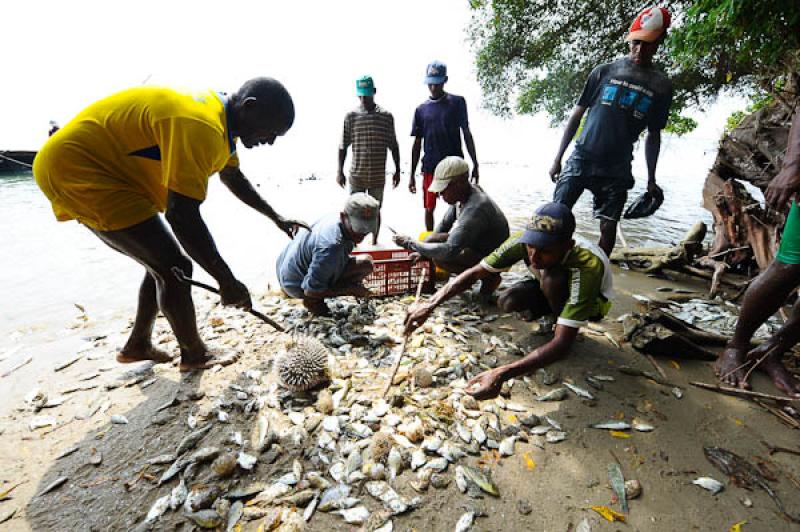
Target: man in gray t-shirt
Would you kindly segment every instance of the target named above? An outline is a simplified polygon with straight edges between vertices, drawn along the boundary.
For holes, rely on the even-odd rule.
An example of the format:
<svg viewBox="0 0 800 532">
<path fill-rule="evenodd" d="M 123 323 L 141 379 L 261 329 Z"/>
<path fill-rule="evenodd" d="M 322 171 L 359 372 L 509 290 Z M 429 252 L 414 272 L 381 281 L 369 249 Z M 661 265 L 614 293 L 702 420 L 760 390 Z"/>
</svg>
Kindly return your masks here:
<svg viewBox="0 0 800 532">
<path fill-rule="evenodd" d="M 634 144 L 646 127 L 645 154 L 648 173 L 648 190 L 651 195 L 663 197 L 663 192 L 657 184 L 655 174 L 660 148 L 661 131 L 666 125 L 672 98 L 672 84 L 665 74 L 653 66 L 652 59 L 665 37 L 671 19 L 665 8 L 648 8 L 641 12 L 631 27 L 627 39 L 630 44 L 630 55 L 613 62 L 596 67 L 590 75 L 568 123 L 554 163 L 549 172 L 556 185 L 553 200 L 572 207 L 586 188 L 594 194 L 594 216 L 600 219 L 600 247 L 609 255 L 613 249 L 616 238 L 616 228 L 624 207 L 628 191 L 634 184 L 631 168 Z M 573 151 L 562 171 L 561 161 L 568 145 L 574 136 L 587 109 L 589 113 Z"/>
<path fill-rule="evenodd" d="M 469 167 L 462 157 L 451 156 L 444 159 L 437 165 L 429 190 L 440 195 L 451 206 L 433 233 L 423 241 L 418 241 L 403 235 L 394 236 L 395 243 L 434 261 L 436 266 L 451 273 L 459 273 L 473 266 L 504 242 L 509 237 L 509 227 L 506 217 L 497 205 L 480 187 L 469 182 Z"/>
</svg>

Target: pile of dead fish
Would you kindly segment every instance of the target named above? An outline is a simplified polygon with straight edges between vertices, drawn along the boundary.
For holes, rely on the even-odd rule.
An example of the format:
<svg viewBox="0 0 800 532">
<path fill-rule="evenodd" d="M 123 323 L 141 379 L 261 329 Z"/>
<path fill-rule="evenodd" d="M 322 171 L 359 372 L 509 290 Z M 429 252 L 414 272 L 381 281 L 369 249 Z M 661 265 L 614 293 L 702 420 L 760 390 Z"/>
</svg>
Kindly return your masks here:
<svg viewBox="0 0 800 532">
<path fill-rule="evenodd" d="M 684 303 L 671 303 L 670 314 L 679 319 L 706 331 L 729 337 L 733 336 L 738 318 L 738 306 L 728 301 L 693 299 Z M 772 317 L 756 331 L 755 338 L 765 338 L 770 336 L 781 326 L 775 317 Z"/>
<path fill-rule="evenodd" d="M 498 317 L 481 315 L 478 307 L 454 301 L 443 310 L 449 318 L 434 318 L 409 343 L 407 363 L 399 373 L 398 392 L 382 399 L 380 391 L 396 354 L 406 302 L 395 299 L 359 303 L 335 302 L 332 318 L 309 320 L 301 308 L 277 299 L 263 304 L 296 333 L 316 336 L 331 348 L 331 382 L 319 392 L 292 393 L 280 387 L 270 366 L 244 371 L 224 392 L 206 400 L 192 420 L 201 427 L 187 435 L 171 453 L 151 458 L 148 463 L 165 467 L 157 484 L 164 490 L 151 507 L 140 527 L 151 527 L 171 511 L 179 511 L 198 527 L 233 529 L 238 522 L 260 520 L 265 529 L 300 530 L 319 510 L 370 530 L 392 531 L 392 517 L 417 509 L 428 489 L 446 489 L 452 482 L 470 498 L 501 495 L 488 470 L 467 465 L 466 458 L 488 452 L 497 458 L 513 456 L 520 441 L 543 448 L 566 440 L 569 431 L 551 416 L 534 414 L 531 407 L 501 397 L 480 404 L 464 391 L 470 377 L 498 364 L 497 355 L 504 353 L 522 354 L 522 349 L 511 341 L 510 336 L 485 325 Z M 541 369 L 536 376 L 506 383 L 504 394 L 508 398 L 513 387 L 528 387 L 537 394 L 536 401 L 562 401 L 572 395 L 589 402 L 597 400 L 590 390 Z M 460 516 L 456 530 L 467 530 L 483 511 L 476 505 Z M 615 380 L 612 376 L 592 375 L 585 382 L 597 390 Z M 631 425 L 614 422 L 594 428 L 610 430 L 629 430 Z M 643 424 L 637 430 L 653 430 Z"/>
</svg>

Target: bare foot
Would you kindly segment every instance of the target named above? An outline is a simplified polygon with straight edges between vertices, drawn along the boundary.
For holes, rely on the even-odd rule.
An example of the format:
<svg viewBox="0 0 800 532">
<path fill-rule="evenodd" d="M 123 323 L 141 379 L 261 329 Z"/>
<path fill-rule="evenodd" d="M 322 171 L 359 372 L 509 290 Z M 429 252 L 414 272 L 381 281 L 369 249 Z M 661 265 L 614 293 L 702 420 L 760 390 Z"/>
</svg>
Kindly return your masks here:
<svg viewBox="0 0 800 532">
<path fill-rule="evenodd" d="M 125 364 L 146 361 L 153 361 L 157 363 L 166 363 L 171 361 L 173 357 L 164 351 L 150 345 L 140 348 L 129 348 L 127 346 L 120 350 L 116 357 L 117 362 Z"/>
<path fill-rule="evenodd" d="M 745 364 L 748 353 L 748 348 L 727 347 L 714 364 L 715 373 L 723 384 L 730 386 L 746 389 L 750 388 L 749 383 L 744 380 L 745 373 L 749 364 Z"/>
<path fill-rule="evenodd" d="M 233 351 L 216 348 L 206 349 L 206 353 L 198 357 L 189 357 L 183 354 L 178 368 L 182 372 L 188 372 L 196 370 L 205 370 L 217 365 L 224 366 L 234 363 L 238 358 L 239 354 Z"/>
<path fill-rule="evenodd" d="M 790 396 L 794 398 L 800 398 L 800 381 L 793 376 L 782 363 L 779 356 L 768 356 L 758 367 L 771 378 L 778 389 Z"/>
<path fill-rule="evenodd" d="M 304 299 L 303 302 L 304 307 L 313 315 L 318 316 L 332 316 L 330 309 L 324 301 L 325 300 L 318 300 Z"/>
</svg>

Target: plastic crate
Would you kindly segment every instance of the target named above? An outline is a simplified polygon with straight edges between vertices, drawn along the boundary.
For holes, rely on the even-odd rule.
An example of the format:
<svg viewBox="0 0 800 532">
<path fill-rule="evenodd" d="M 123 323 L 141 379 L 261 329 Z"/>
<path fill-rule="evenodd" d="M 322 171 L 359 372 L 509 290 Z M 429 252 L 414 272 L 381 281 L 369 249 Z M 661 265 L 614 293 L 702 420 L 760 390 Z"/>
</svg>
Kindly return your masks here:
<svg viewBox="0 0 800 532">
<path fill-rule="evenodd" d="M 420 277 L 424 278 L 422 289 L 424 293 L 433 293 L 435 286 L 432 274 L 434 270 L 433 262 L 427 259 L 423 259 L 414 264 L 408 257 L 413 252 L 403 249 L 393 249 L 389 250 L 353 251 L 352 256 L 369 255 L 373 258 L 374 271 L 364 279 L 364 284 L 377 297 L 416 293 Z"/>
</svg>

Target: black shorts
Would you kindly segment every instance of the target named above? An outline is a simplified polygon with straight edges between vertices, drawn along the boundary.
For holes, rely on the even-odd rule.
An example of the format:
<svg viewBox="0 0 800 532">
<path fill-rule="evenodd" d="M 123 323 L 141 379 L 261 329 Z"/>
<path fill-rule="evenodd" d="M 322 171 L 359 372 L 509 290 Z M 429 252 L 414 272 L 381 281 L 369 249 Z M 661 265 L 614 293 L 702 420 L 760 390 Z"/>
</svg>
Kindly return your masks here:
<svg viewBox="0 0 800 532">
<path fill-rule="evenodd" d="M 593 195 L 593 211 L 595 218 L 619 221 L 622 215 L 627 198 L 627 192 L 634 186 L 634 181 L 624 176 L 586 176 L 582 174 L 581 164 L 570 157 L 567 162 L 556 184 L 553 196 L 553 201 L 564 204 L 572 208 L 584 191 L 588 189 Z"/>
</svg>

